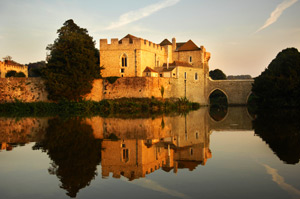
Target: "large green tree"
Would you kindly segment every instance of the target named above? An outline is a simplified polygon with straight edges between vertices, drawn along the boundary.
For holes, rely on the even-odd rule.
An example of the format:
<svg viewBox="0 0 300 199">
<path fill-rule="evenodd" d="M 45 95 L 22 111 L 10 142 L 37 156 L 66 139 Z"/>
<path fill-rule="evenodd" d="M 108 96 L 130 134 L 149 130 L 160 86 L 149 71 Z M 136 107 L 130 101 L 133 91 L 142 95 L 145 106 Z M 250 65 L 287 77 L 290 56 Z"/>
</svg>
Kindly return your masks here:
<svg viewBox="0 0 300 199">
<path fill-rule="evenodd" d="M 300 55 L 299 51 L 295 48 L 287 48 L 278 54 L 274 60 L 270 63 L 268 67 L 261 75 L 256 78 L 252 89 L 255 99 L 256 104 L 260 107 L 293 107 L 300 106 Z"/>
<path fill-rule="evenodd" d="M 46 86 L 49 93 L 49 99 L 56 100 L 64 99 L 77 101 L 81 99 L 82 96 L 90 92 L 92 88 L 93 79 L 100 78 L 100 68 L 98 59 L 99 57 L 99 52 L 95 47 L 95 43 L 92 37 L 88 35 L 88 31 L 87 30 L 76 25 L 73 20 L 70 19 L 65 22 L 61 28 L 57 31 L 58 37 L 54 42 L 54 44 L 49 45 L 47 48 L 50 52 L 46 69 L 43 70 L 43 76 L 46 81 Z"/>
<path fill-rule="evenodd" d="M 226 80 L 227 78 L 225 74 L 224 74 L 222 70 L 218 69 L 216 69 L 214 70 L 209 72 L 209 76 L 214 80 Z"/>
</svg>

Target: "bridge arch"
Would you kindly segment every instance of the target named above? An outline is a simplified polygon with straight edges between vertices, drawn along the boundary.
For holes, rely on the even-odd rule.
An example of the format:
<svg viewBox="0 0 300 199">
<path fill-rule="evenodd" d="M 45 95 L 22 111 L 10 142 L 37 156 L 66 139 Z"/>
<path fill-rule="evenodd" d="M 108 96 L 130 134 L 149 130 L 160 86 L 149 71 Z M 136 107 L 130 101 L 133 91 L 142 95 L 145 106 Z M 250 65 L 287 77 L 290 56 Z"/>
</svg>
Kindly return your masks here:
<svg viewBox="0 0 300 199">
<path fill-rule="evenodd" d="M 210 98 L 213 93 L 217 91 L 223 92 L 222 93 L 226 96 L 227 102 L 228 104 L 228 95 L 223 89 L 219 88 L 213 88 L 215 89 L 211 90 L 207 97 L 207 101 L 208 101 L 210 105 L 211 103 L 210 102 Z"/>
</svg>

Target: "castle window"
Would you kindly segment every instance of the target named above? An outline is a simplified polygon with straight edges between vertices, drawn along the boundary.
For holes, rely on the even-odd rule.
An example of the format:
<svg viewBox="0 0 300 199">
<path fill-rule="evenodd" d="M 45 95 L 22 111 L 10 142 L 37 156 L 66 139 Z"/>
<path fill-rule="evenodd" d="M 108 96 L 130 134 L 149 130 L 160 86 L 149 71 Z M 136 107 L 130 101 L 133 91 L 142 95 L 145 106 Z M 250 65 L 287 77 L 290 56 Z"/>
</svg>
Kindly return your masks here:
<svg viewBox="0 0 300 199">
<path fill-rule="evenodd" d="M 197 130 L 196 135 L 196 139 L 199 139 L 199 132 Z"/>
<path fill-rule="evenodd" d="M 190 148 L 190 154 L 192 157 L 193 153 L 193 148 Z"/>
<path fill-rule="evenodd" d="M 127 67 L 127 57 L 124 53 L 121 58 L 121 63 L 122 61 L 121 65 L 122 63 L 122 67 Z"/>
<path fill-rule="evenodd" d="M 188 73 L 184 72 L 184 79 L 187 79 L 187 74 Z"/>
<path fill-rule="evenodd" d="M 198 80 L 198 75 L 199 74 L 195 73 L 195 80 Z"/>
<path fill-rule="evenodd" d="M 121 68 L 121 73 L 124 73 L 125 71 L 125 69 Z"/>
<path fill-rule="evenodd" d="M 124 162 L 128 162 L 129 158 L 129 153 L 128 149 L 123 149 L 122 152 L 122 161 Z"/>
<path fill-rule="evenodd" d="M 189 62 L 192 63 L 192 56 L 189 57 Z"/>
</svg>

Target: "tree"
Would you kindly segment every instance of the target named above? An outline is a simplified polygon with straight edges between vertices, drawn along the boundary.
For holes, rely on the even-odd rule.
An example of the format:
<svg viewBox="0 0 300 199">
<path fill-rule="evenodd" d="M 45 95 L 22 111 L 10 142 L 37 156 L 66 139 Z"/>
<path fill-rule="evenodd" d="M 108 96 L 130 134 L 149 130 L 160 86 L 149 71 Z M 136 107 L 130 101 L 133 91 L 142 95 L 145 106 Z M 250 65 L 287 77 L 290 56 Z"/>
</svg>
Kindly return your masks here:
<svg viewBox="0 0 300 199">
<path fill-rule="evenodd" d="M 95 43 L 92 37 L 88 35 L 88 30 L 78 27 L 71 19 L 66 21 L 62 27 L 57 31 L 58 37 L 54 42 L 54 44 L 48 45 L 47 50 L 50 50 L 47 67 L 42 72 L 49 95 L 49 99 L 56 100 L 67 99 L 76 101 L 80 100 L 82 96 L 90 92 L 92 88 L 93 79 L 100 78 L 100 67 L 98 63 L 98 56 L 97 58 L 98 51 L 95 47 Z"/>
<path fill-rule="evenodd" d="M 12 57 L 8 55 L 7 56 L 3 58 L 3 60 L 8 61 L 12 61 Z"/>
<path fill-rule="evenodd" d="M 45 135 L 42 141 L 33 146 L 34 150 L 40 149 L 48 154 L 49 157 L 53 162 L 48 170 L 51 175 L 56 175 L 61 182 L 60 187 L 66 190 L 68 196 L 75 198 L 80 189 L 82 189 L 90 184 L 97 174 L 97 165 L 99 165 L 101 161 L 101 140 L 94 138 L 92 127 L 83 120 L 78 118 L 73 118 L 63 119 L 55 118 L 48 121 L 49 125 L 45 131 Z"/>
<path fill-rule="evenodd" d="M 23 72 L 19 72 L 15 74 L 15 77 L 26 77 L 26 76 Z"/>
<path fill-rule="evenodd" d="M 218 69 L 216 69 L 214 70 L 209 72 L 209 76 L 214 80 L 225 80 L 227 79 L 225 74 L 224 74 L 222 70 Z"/>
<path fill-rule="evenodd" d="M 44 61 L 38 61 L 40 62 L 30 63 L 28 65 L 28 76 L 31 77 L 39 77 L 43 74 L 41 74 L 42 70 L 46 67 L 46 62 Z"/>
<path fill-rule="evenodd" d="M 258 107 L 293 107 L 300 106 L 300 54 L 296 48 L 287 48 L 278 54 L 274 60 L 269 64 L 268 68 L 257 77 L 254 82 L 253 86 L 252 91 L 255 97 L 255 102 Z"/>
</svg>

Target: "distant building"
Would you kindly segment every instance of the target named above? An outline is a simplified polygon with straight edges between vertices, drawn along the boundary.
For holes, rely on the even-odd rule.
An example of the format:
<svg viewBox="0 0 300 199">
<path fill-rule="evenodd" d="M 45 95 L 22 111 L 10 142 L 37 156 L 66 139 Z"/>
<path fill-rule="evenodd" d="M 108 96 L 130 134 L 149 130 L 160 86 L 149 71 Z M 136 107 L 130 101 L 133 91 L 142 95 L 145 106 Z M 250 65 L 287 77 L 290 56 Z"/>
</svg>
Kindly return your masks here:
<svg viewBox="0 0 300 199">
<path fill-rule="evenodd" d="M 12 71 L 20 72 L 24 73 L 27 78 L 28 76 L 28 67 L 24 65 L 22 65 L 18 63 L 11 60 L 5 60 L 4 62 L 0 61 L 0 76 L 1 78 L 5 78 L 5 74 L 6 76 L 7 72 Z"/>
<path fill-rule="evenodd" d="M 180 70 L 175 69 L 179 67 L 187 67 L 202 70 L 204 74 L 208 72 L 208 62 L 210 58 L 210 54 L 203 46 L 199 47 L 191 40 L 181 43 L 177 43 L 175 38 L 172 39 L 172 43 L 167 39 L 163 40 L 160 44 L 155 44 L 147 40 L 128 34 L 128 35 L 121 39 L 111 39 L 111 43 L 109 45 L 107 39 L 100 39 L 100 65 L 106 69 L 101 72 L 103 77 L 113 76 L 124 77 L 169 77 L 178 78 Z"/>
</svg>

